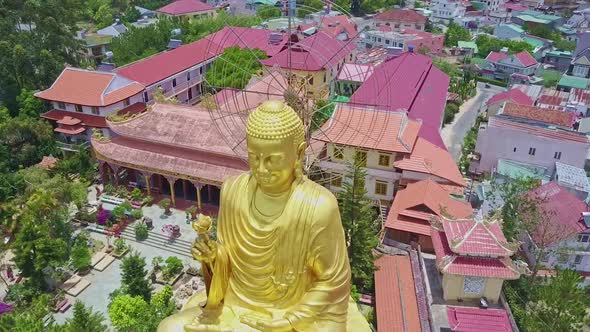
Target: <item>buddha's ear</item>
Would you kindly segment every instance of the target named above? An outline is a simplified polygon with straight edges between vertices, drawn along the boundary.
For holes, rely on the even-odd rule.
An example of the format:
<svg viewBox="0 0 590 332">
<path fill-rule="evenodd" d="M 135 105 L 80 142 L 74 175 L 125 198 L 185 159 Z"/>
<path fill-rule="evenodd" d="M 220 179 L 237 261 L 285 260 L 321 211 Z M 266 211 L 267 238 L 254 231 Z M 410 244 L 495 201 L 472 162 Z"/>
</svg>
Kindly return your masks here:
<svg viewBox="0 0 590 332">
<path fill-rule="evenodd" d="M 297 156 L 298 160 L 302 161 L 304 157 L 305 151 L 307 147 L 307 143 L 304 141 L 299 144 L 297 150 Z"/>
</svg>

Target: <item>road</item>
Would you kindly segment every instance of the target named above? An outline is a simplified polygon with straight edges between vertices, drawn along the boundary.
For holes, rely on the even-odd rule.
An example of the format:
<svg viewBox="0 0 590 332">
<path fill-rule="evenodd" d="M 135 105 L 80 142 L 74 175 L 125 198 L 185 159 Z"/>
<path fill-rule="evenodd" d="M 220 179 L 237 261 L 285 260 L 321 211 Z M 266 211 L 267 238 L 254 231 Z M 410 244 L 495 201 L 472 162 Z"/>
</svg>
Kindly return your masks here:
<svg viewBox="0 0 590 332">
<path fill-rule="evenodd" d="M 503 91 L 505 88 L 497 86 L 491 85 L 490 88 L 486 88 L 484 83 L 478 82 L 476 90 L 476 96 L 470 99 L 460 106 L 459 112 L 455 117 L 454 121 L 443 128 L 441 132 L 442 139 L 455 160 L 458 161 L 460 157 L 463 140 L 467 133 L 474 124 L 479 112 L 484 110 L 486 101 L 494 95 Z"/>
</svg>

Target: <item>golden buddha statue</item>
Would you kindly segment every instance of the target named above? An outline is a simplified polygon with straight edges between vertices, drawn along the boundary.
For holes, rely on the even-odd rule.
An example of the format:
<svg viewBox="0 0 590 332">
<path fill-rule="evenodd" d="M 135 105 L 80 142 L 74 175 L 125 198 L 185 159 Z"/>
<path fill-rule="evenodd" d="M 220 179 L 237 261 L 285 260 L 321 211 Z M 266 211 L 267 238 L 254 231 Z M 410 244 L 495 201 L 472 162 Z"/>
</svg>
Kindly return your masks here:
<svg viewBox="0 0 590 332">
<path fill-rule="evenodd" d="M 194 228 L 200 233 L 193 245 L 193 256 L 201 261 L 207 288 L 206 302 L 202 292 L 191 299 L 180 312 L 165 319 L 158 328 L 158 332 L 235 331 L 370 331 L 369 326 L 350 297 L 351 275 L 344 234 L 336 199 L 328 190 L 305 177 L 303 173 L 302 162 L 306 148 L 303 123 L 293 109 L 278 100 L 264 103 L 250 114 L 247 121 L 247 144 L 250 172 L 229 179 L 222 185 L 220 210 L 218 218 L 217 242 L 203 236 L 211 221 L 201 220 Z"/>
</svg>

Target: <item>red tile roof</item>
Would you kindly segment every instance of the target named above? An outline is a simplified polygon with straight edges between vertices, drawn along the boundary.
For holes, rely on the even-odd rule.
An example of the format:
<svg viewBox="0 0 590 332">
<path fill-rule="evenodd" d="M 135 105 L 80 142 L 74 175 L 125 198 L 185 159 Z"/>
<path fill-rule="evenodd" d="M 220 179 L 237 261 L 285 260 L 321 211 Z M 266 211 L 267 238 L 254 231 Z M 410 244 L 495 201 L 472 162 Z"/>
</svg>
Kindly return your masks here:
<svg viewBox="0 0 590 332">
<path fill-rule="evenodd" d="M 310 71 L 319 71 L 331 67 L 346 58 L 355 48 L 355 43 L 343 42 L 331 37 L 324 32 L 320 31 L 315 34 L 303 40 L 292 46 L 290 51 L 286 49 L 277 54 L 272 58 L 261 61 L 262 64 L 269 67 L 278 66 L 285 69 L 290 68 L 295 70 Z"/>
<path fill-rule="evenodd" d="M 509 57 L 507 54 L 499 52 L 491 51 L 486 58 L 486 60 L 496 63 L 500 61 Z"/>
<path fill-rule="evenodd" d="M 344 15 L 337 16 L 331 16 L 323 17 L 320 22 L 316 22 L 309 24 L 302 24 L 297 27 L 297 30 L 304 31 L 312 27 L 317 27 L 319 32 L 320 30 L 333 38 L 337 38 L 341 33 L 346 33 L 349 39 L 355 38 L 358 36 L 357 27 L 355 23 L 350 20 L 351 19 Z"/>
<path fill-rule="evenodd" d="M 421 331 L 421 327 L 415 290 L 414 278 L 412 272 L 410 260 L 408 256 L 396 256 L 384 255 L 376 260 L 375 265 L 377 269 L 375 272 L 375 300 L 377 327 L 380 332 L 417 331 Z"/>
<path fill-rule="evenodd" d="M 452 252 L 444 232 L 432 228 L 431 238 L 435 252 L 438 269 L 443 273 L 455 275 L 483 277 L 491 278 L 512 279 L 517 279 L 521 276 L 509 258 L 497 258 L 469 256 L 460 256 Z"/>
<path fill-rule="evenodd" d="M 411 152 L 420 127 L 420 123 L 414 120 L 408 119 L 406 113 L 398 112 L 379 111 L 352 107 L 347 104 L 340 104 L 333 114 L 331 119 L 326 122 L 321 129 L 314 133 L 314 138 L 321 141 L 382 151 L 407 153 Z"/>
<path fill-rule="evenodd" d="M 452 331 L 469 332 L 479 332 L 483 331 L 490 332 L 513 332 L 512 328 L 506 311 L 501 309 L 485 309 L 461 307 L 454 307 L 448 306 L 447 311 L 449 324 Z"/>
<path fill-rule="evenodd" d="M 141 83 L 148 87 L 167 78 L 206 61 L 221 54 L 223 52 L 218 45 L 205 38 L 169 51 L 163 52 L 153 56 L 116 69 L 117 73 L 123 76 Z"/>
<path fill-rule="evenodd" d="M 50 156 L 43 156 L 43 159 L 37 165 L 41 167 L 46 169 L 50 169 L 54 167 L 57 164 L 58 160 L 57 158 Z"/>
<path fill-rule="evenodd" d="M 450 246 L 451 251 L 459 255 L 479 256 L 488 257 L 508 257 L 514 254 L 515 250 L 514 246 L 508 243 L 502 231 L 499 221 L 495 220 L 486 220 L 479 222 L 472 219 L 458 219 L 452 220 L 444 216 L 438 218 L 442 226 L 442 228 Z"/>
<path fill-rule="evenodd" d="M 396 58 L 391 59 L 376 67 L 373 74 L 366 81 L 351 97 L 350 103 L 362 105 L 367 105 L 383 110 L 408 112 L 410 118 L 422 120 L 423 125 L 418 136 L 425 138 L 432 143 L 446 150 L 445 146 L 440 136 L 439 129 L 441 125 L 445 106 L 449 81 L 449 77 L 433 65 L 431 58 L 417 53 L 406 52 Z"/>
<path fill-rule="evenodd" d="M 394 163 L 395 167 L 405 171 L 410 171 L 422 173 L 430 175 L 447 180 L 459 186 L 463 187 L 466 185 L 462 175 L 458 169 L 457 165 L 448 151 L 437 146 L 423 138 L 419 136 L 409 158 L 405 158 Z"/>
<path fill-rule="evenodd" d="M 456 218 L 468 218 L 473 212 L 470 204 L 465 201 L 458 200 L 451 197 L 449 192 L 442 186 L 430 179 L 426 179 L 415 183 L 408 184 L 406 188 L 397 192 L 393 204 L 387 217 L 385 227 L 425 235 L 430 235 L 430 219 L 434 216 L 440 216 L 443 212 Z M 425 206 L 429 211 L 424 211 Z"/>
<path fill-rule="evenodd" d="M 573 125 L 575 115 L 573 113 L 554 110 L 546 109 L 528 105 L 522 105 L 511 103 L 506 103 L 503 108 L 499 113 L 499 114 L 513 117 L 541 122 L 548 124 L 557 125 L 562 127 L 571 128 Z"/>
<path fill-rule="evenodd" d="M 256 49 L 262 50 L 267 56 L 271 57 L 283 50 L 288 39 L 285 34 L 282 39 L 275 43 L 269 43 L 270 35 L 275 32 L 269 30 L 243 27 L 227 27 L 206 37 L 204 37 L 219 46 L 215 53 L 220 54 L 227 48 L 237 46 L 241 48 Z"/>
<path fill-rule="evenodd" d="M 70 135 L 75 135 L 80 134 L 86 131 L 86 127 L 85 127 L 81 125 L 76 125 L 68 126 L 70 125 L 66 126 L 60 126 L 55 128 L 54 131 L 56 132 L 65 134 Z"/>
<path fill-rule="evenodd" d="M 52 110 L 41 115 L 43 118 L 54 121 L 59 121 L 63 119 L 68 117 L 75 118 L 80 120 L 84 126 L 88 127 L 101 128 L 107 128 L 105 117 L 87 114 L 74 112 L 59 110 Z"/>
<path fill-rule="evenodd" d="M 35 96 L 42 99 L 67 103 L 99 107 L 106 106 L 117 103 L 144 91 L 144 86 L 112 73 L 85 70 L 71 67 L 66 67 L 55 81 L 49 89 L 35 93 Z"/>
<path fill-rule="evenodd" d="M 537 65 L 538 63 L 531 55 L 531 54 L 526 51 L 522 51 L 518 53 L 513 56 L 518 59 L 525 67 L 534 66 L 532 65 Z"/>
<path fill-rule="evenodd" d="M 158 12 L 167 14 L 172 15 L 179 15 L 198 12 L 215 10 L 215 8 L 199 0 L 177 0 L 173 2 L 156 10 Z"/>
<path fill-rule="evenodd" d="M 582 215 L 583 212 L 590 212 L 589 206 L 556 182 L 552 181 L 537 188 L 529 193 L 529 197 L 535 200 L 540 210 L 547 219 L 540 222 L 537 228 L 531 234 L 534 242 L 544 245 L 548 245 L 563 240 L 588 229 L 583 222 Z"/>
<path fill-rule="evenodd" d="M 508 91 L 502 92 L 495 95 L 488 100 L 486 104 L 490 105 L 506 101 L 510 101 L 517 104 L 529 105 L 533 105 L 534 101 L 526 94 L 519 89 L 515 88 Z"/>
<path fill-rule="evenodd" d="M 392 9 L 393 10 L 388 10 L 378 14 L 374 18 L 378 20 L 391 21 L 397 23 L 406 23 L 425 24 L 427 19 L 425 16 L 421 15 L 416 12 L 412 10 Z"/>
</svg>

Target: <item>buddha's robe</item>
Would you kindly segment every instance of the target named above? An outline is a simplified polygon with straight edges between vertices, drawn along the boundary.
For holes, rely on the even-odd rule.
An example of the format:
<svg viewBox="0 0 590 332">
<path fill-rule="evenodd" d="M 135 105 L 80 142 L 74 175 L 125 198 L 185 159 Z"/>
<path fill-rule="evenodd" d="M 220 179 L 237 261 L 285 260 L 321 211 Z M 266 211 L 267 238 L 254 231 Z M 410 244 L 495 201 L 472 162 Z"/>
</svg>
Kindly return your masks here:
<svg viewBox="0 0 590 332">
<path fill-rule="evenodd" d="M 251 212 L 256 183 L 255 178 L 247 174 L 243 174 L 226 181 L 222 187 L 220 211 L 218 221 L 218 254 L 214 264 L 212 285 L 209 294 L 209 302 L 223 300 L 222 313 L 218 323 L 221 330 L 250 331 L 247 326 L 239 323 L 239 317 L 244 314 L 258 313 L 276 319 L 284 317 L 288 319 L 296 331 L 368 331 L 368 326 L 352 302 L 349 309 L 350 277 L 350 268 L 346 250 L 346 244 L 336 199 L 328 190 L 305 178 L 296 184 L 281 215 L 271 222 L 256 219 Z M 185 321 L 191 314 L 193 319 L 201 313 L 199 307 L 192 307 L 190 315 L 185 313 Z M 177 331 L 171 328 L 163 329 L 167 322 L 160 326 L 159 331 Z M 178 314 L 175 324 L 179 324 L 184 311 Z"/>
</svg>

